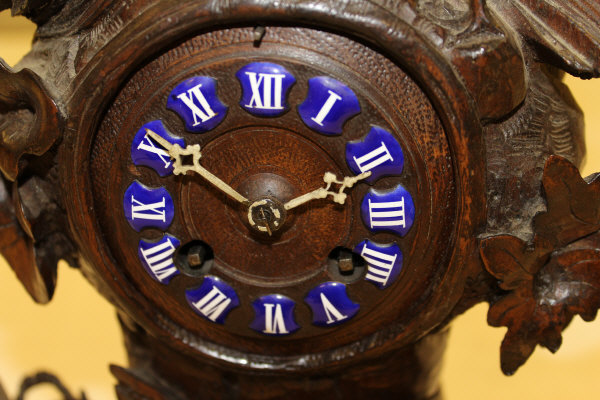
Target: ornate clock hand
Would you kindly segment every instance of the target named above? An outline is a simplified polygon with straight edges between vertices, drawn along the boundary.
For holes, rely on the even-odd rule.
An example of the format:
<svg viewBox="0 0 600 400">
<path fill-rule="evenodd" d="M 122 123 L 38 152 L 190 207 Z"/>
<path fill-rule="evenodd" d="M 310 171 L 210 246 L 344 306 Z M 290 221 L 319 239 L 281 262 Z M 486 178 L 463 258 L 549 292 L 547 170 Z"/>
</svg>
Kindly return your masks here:
<svg viewBox="0 0 600 400">
<path fill-rule="evenodd" d="M 250 206 L 250 201 L 222 180 L 200 165 L 199 161 L 201 157 L 200 145 L 189 145 L 184 149 L 177 144 L 172 144 L 162 137 L 149 129 L 146 129 L 146 134 L 164 148 L 170 157 L 174 159 L 173 170 L 173 174 L 177 175 L 186 173 L 189 171 L 194 171 L 216 187 L 235 200 L 247 206 Z M 182 156 L 191 156 L 193 157 L 192 165 L 182 165 Z"/>
<path fill-rule="evenodd" d="M 337 180 L 336 175 L 330 172 L 326 172 L 323 177 L 323 179 L 326 184 L 325 188 L 320 188 L 293 199 L 284 204 L 285 210 L 289 210 L 312 200 L 325 198 L 329 195 L 331 195 L 333 201 L 340 204 L 344 204 L 347 196 L 344 192 L 345 188 L 350 188 L 357 182 L 370 176 L 372 171 L 368 171 L 352 177 L 347 176 L 341 181 Z M 333 183 L 341 185 L 337 192 L 329 190 Z"/>
</svg>

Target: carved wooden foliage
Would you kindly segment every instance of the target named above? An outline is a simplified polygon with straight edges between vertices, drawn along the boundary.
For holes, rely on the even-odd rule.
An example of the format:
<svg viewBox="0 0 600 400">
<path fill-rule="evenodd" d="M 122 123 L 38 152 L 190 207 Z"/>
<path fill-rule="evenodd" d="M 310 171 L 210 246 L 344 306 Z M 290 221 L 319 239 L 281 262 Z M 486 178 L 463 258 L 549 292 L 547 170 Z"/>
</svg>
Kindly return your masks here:
<svg viewBox="0 0 600 400">
<path fill-rule="evenodd" d="M 528 243 L 516 237 L 507 235 L 494 237 L 483 240 L 481 246 L 481 255 L 488 272 L 498 279 L 502 293 L 492 300 L 487 320 L 491 326 L 507 326 L 508 330 L 501 346 L 501 366 L 504 374 L 512 374 L 526 361 L 538 344 L 554 352 L 560 347 L 562 340 L 561 333 L 577 313 L 588 321 L 594 319 L 600 304 L 600 205 L 600 179 L 587 183 L 583 180 L 574 166 L 561 157 L 553 156 L 547 160 L 544 172 L 543 185 L 547 200 L 547 210 L 534 218 L 535 237 Z"/>
<path fill-rule="evenodd" d="M 600 3 L 596 0 L 561 1 L 556 0 L 487 0 L 488 5 L 511 24 L 528 42 L 534 44 L 539 58 L 552 63 L 558 62 L 565 69 L 571 73 L 587 77 L 599 76 L 600 72 Z"/>
<path fill-rule="evenodd" d="M 600 180 L 597 175 L 592 175 L 589 183 L 582 179 L 576 167 L 561 157 L 552 157 L 547 163 L 544 171 L 543 184 L 547 205 L 547 212 L 537 215 L 534 219 L 535 231 L 556 246 L 563 246 L 574 240 L 595 232 L 600 229 Z"/>
</svg>

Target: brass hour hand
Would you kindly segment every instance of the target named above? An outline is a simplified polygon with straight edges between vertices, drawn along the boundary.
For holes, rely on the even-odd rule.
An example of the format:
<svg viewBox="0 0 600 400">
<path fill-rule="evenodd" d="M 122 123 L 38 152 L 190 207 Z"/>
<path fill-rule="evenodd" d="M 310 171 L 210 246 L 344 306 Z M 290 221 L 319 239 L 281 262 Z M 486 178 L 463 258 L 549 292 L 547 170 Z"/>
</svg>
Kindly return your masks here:
<svg viewBox="0 0 600 400">
<path fill-rule="evenodd" d="M 372 171 L 368 171 L 353 177 L 345 176 L 342 181 L 338 180 L 336 175 L 330 172 L 326 172 L 323 177 L 326 186 L 315 190 L 295 198 L 284 204 L 285 210 L 290 210 L 307 202 L 312 200 L 325 198 L 330 195 L 333 201 L 339 204 L 344 204 L 347 196 L 344 192 L 345 189 L 353 187 L 357 182 L 370 176 Z M 337 184 L 341 185 L 337 192 L 329 190 L 333 184 Z"/>
<path fill-rule="evenodd" d="M 146 134 L 166 150 L 167 154 L 174 160 L 173 167 L 173 174 L 177 175 L 181 174 L 185 174 L 189 171 L 193 171 L 201 176 L 210 183 L 223 192 L 235 200 L 247 206 L 250 204 L 249 200 L 242 195 L 222 180 L 200 165 L 201 154 L 199 145 L 188 145 L 185 149 L 177 144 L 172 144 L 162 137 L 149 129 L 146 129 Z M 192 165 L 183 165 L 183 156 L 192 156 Z"/>
</svg>

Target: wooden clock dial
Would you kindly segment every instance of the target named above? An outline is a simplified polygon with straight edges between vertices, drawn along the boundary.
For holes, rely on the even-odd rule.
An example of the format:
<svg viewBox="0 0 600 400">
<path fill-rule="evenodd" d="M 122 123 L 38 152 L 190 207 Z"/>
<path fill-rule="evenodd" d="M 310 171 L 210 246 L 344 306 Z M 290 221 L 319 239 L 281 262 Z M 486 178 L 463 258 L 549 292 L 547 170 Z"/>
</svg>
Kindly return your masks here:
<svg viewBox="0 0 600 400">
<path fill-rule="evenodd" d="M 447 270 L 456 204 L 454 176 L 446 134 L 431 104 L 417 84 L 395 64 L 367 46 L 346 38 L 309 29 L 270 27 L 260 44 L 254 42 L 252 28 L 238 28 L 206 33 L 187 40 L 151 60 L 127 81 L 106 112 L 92 147 L 91 166 L 95 208 L 101 228 L 115 260 L 133 288 L 153 307 L 172 336 L 183 330 L 203 343 L 212 343 L 232 351 L 288 356 L 317 353 L 349 344 L 384 329 L 397 329 L 414 318 Z M 159 169 L 172 161 L 165 147 L 146 135 L 147 129 L 182 147 L 200 145 L 201 165 L 251 202 L 269 198 L 282 205 L 303 194 L 325 187 L 324 174 L 331 171 L 338 181 L 370 170 L 373 174 L 344 189 L 345 204 L 334 203 L 332 194 L 289 209 L 272 235 L 249 224 L 248 206 L 238 202 L 192 171 L 180 176 Z M 248 70 L 274 66 L 285 72 L 281 82 L 264 72 Z M 158 163 L 156 169 L 136 160 L 142 150 Z M 190 267 L 188 250 L 201 245 L 201 258 L 195 253 Z M 274 110 L 275 116 L 254 112 L 249 106 Z M 327 127 L 327 118 L 334 112 L 345 113 Z M 329 191 L 338 193 L 341 184 L 332 184 Z M 352 94 L 356 104 L 344 102 Z M 342 101 L 341 90 L 349 90 Z M 288 77 L 294 81 L 285 87 Z"/>
</svg>

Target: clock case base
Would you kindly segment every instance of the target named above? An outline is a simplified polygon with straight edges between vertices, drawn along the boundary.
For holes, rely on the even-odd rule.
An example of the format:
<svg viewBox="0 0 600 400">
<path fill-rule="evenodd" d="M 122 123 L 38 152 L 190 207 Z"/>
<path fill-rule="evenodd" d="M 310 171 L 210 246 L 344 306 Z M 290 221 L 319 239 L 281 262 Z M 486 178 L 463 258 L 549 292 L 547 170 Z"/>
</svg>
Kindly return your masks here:
<svg viewBox="0 0 600 400">
<path fill-rule="evenodd" d="M 149 335 L 131 321 L 122 316 L 121 321 L 129 363 L 127 368 L 111 365 L 111 372 L 118 381 L 116 392 L 120 400 L 155 399 L 237 399 L 241 400 L 260 399 L 274 399 L 303 400 L 308 398 L 347 399 L 371 399 L 442 400 L 439 379 L 444 351 L 450 330 L 446 328 L 429 335 L 409 346 L 387 352 L 381 357 L 367 359 L 359 356 L 355 363 L 350 362 L 342 366 L 329 365 L 319 369 L 308 371 L 277 371 L 237 368 L 226 368 L 210 362 L 200 362 L 195 358 L 189 358 Z"/>
</svg>

